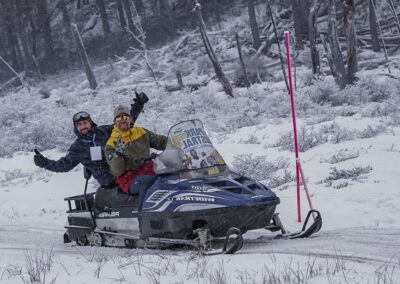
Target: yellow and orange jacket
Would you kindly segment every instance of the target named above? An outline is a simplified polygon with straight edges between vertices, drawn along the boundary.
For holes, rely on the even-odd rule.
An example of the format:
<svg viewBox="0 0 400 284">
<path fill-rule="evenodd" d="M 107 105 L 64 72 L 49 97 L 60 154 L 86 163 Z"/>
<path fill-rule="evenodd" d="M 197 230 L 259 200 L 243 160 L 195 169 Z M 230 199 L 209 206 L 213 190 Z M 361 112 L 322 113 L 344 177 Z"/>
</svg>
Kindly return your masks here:
<svg viewBox="0 0 400 284">
<path fill-rule="evenodd" d="M 123 191 L 127 192 L 130 184 L 133 178 L 139 175 L 154 174 L 153 163 L 145 161 L 150 157 L 150 147 L 159 150 L 164 150 L 167 144 L 167 137 L 165 136 L 156 134 L 142 127 L 134 126 L 126 131 L 122 131 L 114 126 L 110 137 L 106 144 L 105 151 L 106 158 L 110 168 L 110 172 L 116 177 L 116 183 L 120 186 Z M 119 139 L 128 144 L 126 148 L 121 155 L 115 151 L 115 146 L 118 140 Z"/>
</svg>

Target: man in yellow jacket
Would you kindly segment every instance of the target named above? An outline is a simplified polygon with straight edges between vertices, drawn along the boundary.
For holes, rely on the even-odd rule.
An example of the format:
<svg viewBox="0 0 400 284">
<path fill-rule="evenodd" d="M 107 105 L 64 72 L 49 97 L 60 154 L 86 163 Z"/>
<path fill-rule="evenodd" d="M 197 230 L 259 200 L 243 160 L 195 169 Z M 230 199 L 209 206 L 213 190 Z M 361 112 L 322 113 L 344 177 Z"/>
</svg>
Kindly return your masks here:
<svg viewBox="0 0 400 284">
<path fill-rule="evenodd" d="M 110 173 L 116 177 L 116 182 L 120 187 L 122 191 L 132 194 L 140 194 L 144 196 L 144 192 L 156 179 L 151 158 L 150 147 L 159 150 L 164 150 L 167 144 L 167 137 L 162 135 L 158 135 L 142 127 L 134 126 L 132 118 L 129 114 L 129 110 L 126 106 L 119 105 L 114 112 L 114 127 L 110 137 L 106 144 L 105 151 L 105 155 L 110 168 Z"/>
</svg>

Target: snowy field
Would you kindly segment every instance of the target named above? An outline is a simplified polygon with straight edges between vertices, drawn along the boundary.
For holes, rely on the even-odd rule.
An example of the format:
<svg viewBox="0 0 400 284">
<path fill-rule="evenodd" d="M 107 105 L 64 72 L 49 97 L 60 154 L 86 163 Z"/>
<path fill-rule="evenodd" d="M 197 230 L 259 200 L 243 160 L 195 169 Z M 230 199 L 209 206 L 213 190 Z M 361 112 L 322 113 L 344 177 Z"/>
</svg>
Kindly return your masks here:
<svg viewBox="0 0 400 284">
<path fill-rule="evenodd" d="M 79 247 L 74 244 L 63 244 L 64 226 L 67 220 L 65 197 L 83 193 L 84 181 L 81 166 L 66 174 L 53 173 L 37 168 L 33 163 L 33 148 L 39 146 L 44 155 L 55 159 L 62 156 L 73 138 L 71 115 L 80 110 L 88 110 L 99 124 L 110 123 L 113 106 L 119 103 L 129 104 L 136 88 L 147 93 L 151 99 L 137 123 L 157 133 L 166 134 L 170 126 L 181 120 L 198 118 L 202 120 L 212 141 L 231 168 L 260 180 L 272 188 L 282 200 L 277 210 L 287 229 L 297 232 L 301 225 L 297 223 L 294 158 L 292 143 L 289 99 L 283 83 L 279 79 L 280 69 L 274 71 L 276 79 L 254 85 L 249 89 L 235 88 L 235 98 L 229 99 L 222 93 L 220 85 L 214 81 L 197 91 L 184 90 L 169 94 L 139 72 L 130 72 L 129 62 L 116 62 L 110 72 L 108 65 L 96 67 L 95 72 L 100 83 L 99 91 L 91 92 L 83 75 L 79 72 L 56 76 L 41 84 L 0 98 L 1 111 L 0 164 L 0 283 L 300 283 L 400 283 L 400 110 L 399 57 L 393 57 L 394 72 L 388 77 L 386 68 L 360 72 L 358 84 L 340 92 L 330 78 L 312 81 L 309 71 L 298 70 L 296 100 L 301 152 L 300 157 L 314 205 L 322 214 L 323 226 L 320 232 L 310 239 L 286 241 L 273 239 L 274 234 L 261 230 L 246 233 L 244 248 L 236 254 L 205 257 L 190 251 Z M 192 82 L 202 80 L 201 72 L 190 70 L 195 75 L 184 79 Z M 302 210 L 304 219 L 308 206 L 302 193 Z M 98 185 L 91 180 L 90 191 L 94 191 Z M 162 62 L 154 68 L 163 68 Z M 192 65 L 181 63 L 190 69 Z M 169 62 L 170 67 L 177 62 Z"/>
<path fill-rule="evenodd" d="M 47 172 L 34 166 L 32 153 L 18 152 L 11 158 L 0 158 L 0 201 L 0 283 L 31 283 L 30 275 L 36 275 L 39 283 L 287 283 L 399 283 L 400 279 L 400 219 L 400 193 L 398 189 L 400 161 L 400 127 L 394 127 L 388 131 L 373 138 L 351 140 L 335 144 L 326 143 L 301 154 L 302 163 L 313 198 L 314 206 L 320 210 L 323 217 L 323 228 L 315 237 L 304 240 L 272 240 L 273 234 L 262 230 L 246 233 L 244 248 L 235 255 L 227 256 L 202 257 L 191 251 L 128 250 L 124 249 L 84 247 L 62 243 L 63 227 L 66 221 L 66 203 L 62 198 L 82 193 L 84 184 L 80 166 L 68 174 L 58 174 Z M 279 156 L 292 157 L 293 153 L 278 150 L 274 147 L 265 147 L 261 144 L 239 143 L 251 134 L 260 139 L 273 131 L 274 125 L 259 125 L 243 128 L 225 136 L 225 143 L 215 143 L 228 164 L 232 164 L 236 155 L 249 154 L 273 158 Z M 287 189 L 275 192 L 282 198 L 278 210 L 288 229 L 295 231 L 300 227 L 296 222 L 295 184 L 291 181 Z M 332 167 L 347 169 L 370 165 L 371 171 L 354 179 L 339 179 L 330 184 L 323 180 L 327 178 Z M 354 158 L 335 164 L 328 163 L 340 150 L 359 154 Z M 337 118 L 337 124 L 362 127 L 363 120 L 356 117 L 352 119 Z M 55 159 L 63 154 L 58 150 L 44 152 Z M 303 213 L 308 209 L 303 195 Z M 92 191 L 97 187 L 93 181 L 90 186 Z M 294 166 L 290 165 L 289 169 L 292 173 Z"/>
</svg>

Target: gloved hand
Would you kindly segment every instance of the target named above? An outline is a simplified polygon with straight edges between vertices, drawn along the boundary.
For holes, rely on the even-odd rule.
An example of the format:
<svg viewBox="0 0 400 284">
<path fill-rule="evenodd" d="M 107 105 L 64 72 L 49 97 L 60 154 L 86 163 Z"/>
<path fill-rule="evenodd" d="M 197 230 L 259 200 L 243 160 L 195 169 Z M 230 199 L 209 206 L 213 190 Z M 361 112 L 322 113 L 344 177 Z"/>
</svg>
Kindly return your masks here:
<svg viewBox="0 0 400 284">
<path fill-rule="evenodd" d="M 135 98 L 133 99 L 134 103 L 136 103 L 142 105 L 143 105 L 149 101 L 149 99 L 147 95 L 143 92 L 138 93 L 138 92 L 135 91 Z"/>
<path fill-rule="evenodd" d="M 115 151 L 116 153 L 121 155 L 123 154 L 125 149 L 128 147 L 128 143 L 123 142 L 121 138 L 121 135 L 119 135 L 117 142 L 115 144 Z"/>
<path fill-rule="evenodd" d="M 154 153 L 151 153 L 149 157 L 144 160 L 147 161 L 154 160 L 158 155 L 157 154 L 153 152 Z"/>
<path fill-rule="evenodd" d="M 34 157 L 34 161 L 35 165 L 41 168 L 43 168 L 48 164 L 49 160 L 45 157 L 36 149 L 34 149 L 35 154 Z"/>
<path fill-rule="evenodd" d="M 92 174 L 90 170 L 90 169 L 85 166 L 84 165 L 83 170 L 84 178 L 87 180 L 91 178 Z"/>
</svg>

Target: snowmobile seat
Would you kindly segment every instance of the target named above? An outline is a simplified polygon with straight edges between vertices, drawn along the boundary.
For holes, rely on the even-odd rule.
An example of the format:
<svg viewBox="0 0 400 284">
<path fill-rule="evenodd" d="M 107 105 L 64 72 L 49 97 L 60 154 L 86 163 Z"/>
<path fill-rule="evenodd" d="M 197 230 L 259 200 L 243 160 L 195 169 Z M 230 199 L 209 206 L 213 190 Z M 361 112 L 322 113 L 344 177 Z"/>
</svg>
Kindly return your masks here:
<svg viewBox="0 0 400 284">
<path fill-rule="evenodd" d="M 122 191 L 117 185 L 113 187 L 99 187 L 96 192 L 95 199 L 95 207 L 99 210 L 103 211 L 106 207 L 107 208 L 132 207 L 139 208 L 139 195 L 131 195 Z"/>
</svg>

